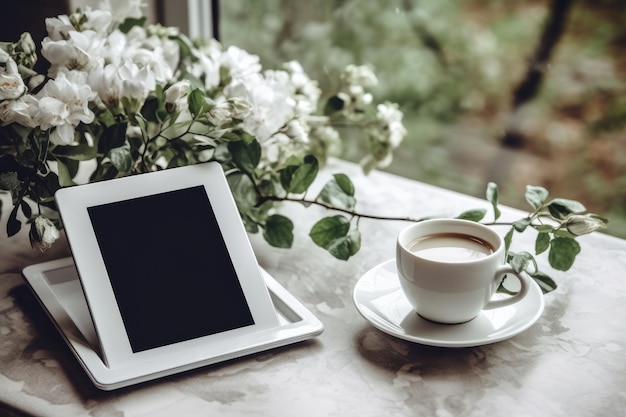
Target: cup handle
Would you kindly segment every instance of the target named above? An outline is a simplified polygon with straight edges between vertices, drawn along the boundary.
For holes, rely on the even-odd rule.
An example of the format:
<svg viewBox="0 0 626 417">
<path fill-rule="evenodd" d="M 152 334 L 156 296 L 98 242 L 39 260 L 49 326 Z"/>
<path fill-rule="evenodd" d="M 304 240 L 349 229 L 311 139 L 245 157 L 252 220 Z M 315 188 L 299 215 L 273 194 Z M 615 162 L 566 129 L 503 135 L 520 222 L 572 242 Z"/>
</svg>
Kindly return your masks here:
<svg viewBox="0 0 626 417">
<path fill-rule="evenodd" d="M 505 264 L 497 268 L 494 278 L 496 285 L 499 285 L 500 279 L 504 274 L 508 274 L 510 273 L 514 275 L 518 278 L 521 287 L 518 293 L 506 298 L 495 300 L 490 300 L 483 309 L 495 309 L 513 304 L 519 301 L 525 297 L 529 291 L 530 287 L 530 282 L 526 274 L 518 273 L 508 264 Z"/>
</svg>

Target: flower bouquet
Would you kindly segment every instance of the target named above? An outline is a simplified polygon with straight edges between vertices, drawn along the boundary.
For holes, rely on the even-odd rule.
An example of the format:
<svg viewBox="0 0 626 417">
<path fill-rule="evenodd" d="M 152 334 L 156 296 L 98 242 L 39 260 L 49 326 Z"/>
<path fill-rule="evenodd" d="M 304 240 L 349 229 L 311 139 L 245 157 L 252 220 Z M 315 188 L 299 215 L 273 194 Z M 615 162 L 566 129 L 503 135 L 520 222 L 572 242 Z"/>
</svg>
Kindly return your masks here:
<svg viewBox="0 0 626 417">
<path fill-rule="evenodd" d="M 403 114 L 395 103 L 375 103 L 368 89 L 375 85 L 378 79 L 369 67 L 349 65 L 340 76 L 337 91 L 325 94 L 294 60 L 275 70 L 263 70 L 258 57 L 234 46 L 225 49 L 215 40 L 193 41 L 174 28 L 148 24 L 141 14 L 139 0 L 118 3 L 114 9 L 105 1 L 100 9 L 89 8 L 46 20 L 48 35 L 42 42 L 41 53 L 51 66 L 45 75 L 33 71 L 37 51 L 29 34 L 25 33 L 17 43 L 0 43 L 0 191 L 10 193 L 13 207 L 7 220 L 7 234 L 12 237 L 22 229 L 21 217 L 27 219 L 31 244 L 45 250 L 59 237 L 62 226 L 55 209 L 54 192 L 62 187 L 215 160 L 222 165 L 248 233 L 262 232 L 266 242 L 277 247 L 292 247 L 294 222 L 277 212 L 277 204 L 290 200 L 306 205 L 314 204 L 337 210 L 340 214 L 320 218 L 309 233 L 314 242 L 337 258 L 347 260 L 360 249 L 359 217 L 385 218 L 355 213 L 354 185 L 345 174 L 335 174 L 314 198 L 306 194 L 327 157 L 340 154 L 341 144 L 338 126 L 358 128 L 369 152 L 361 162 L 365 171 L 388 165 L 407 132 L 402 123 Z M 605 227 L 607 220 L 589 212 L 578 202 L 560 198 L 548 199 L 547 189 L 528 185 L 525 196 L 533 211 L 513 223 L 505 238 L 508 260 L 517 270 L 526 270 L 547 293 L 557 287 L 552 279 L 538 270 L 534 257 L 528 251 L 512 252 L 510 248 L 514 233 L 536 230 L 535 255 L 547 251 L 550 265 L 557 270 L 569 270 L 581 248 L 574 238 Z M 499 225 L 498 188 L 493 182 L 487 185 L 486 197 L 494 209 L 492 225 Z M 487 210 L 473 209 L 457 217 L 482 222 Z M 411 218 L 397 218 L 392 220 L 419 221 Z"/>
<path fill-rule="evenodd" d="M 18 42 L 0 44 L 0 190 L 11 193 L 13 208 L 6 223 L 9 237 L 22 229 L 20 218 L 28 219 L 31 244 L 46 250 L 59 236 L 60 220 L 55 211 L 54 194 L 57 189 L 87 181 L 91 182 L 208 161 L 218 161 L 224 169 L 247 230 L 252 233 L 262 231 L 267 242 L 276 247 L 291 247 L 293 239 L 293 222 L 275 211 L 279 201 L 304 195 L 315 178 L 319 168 L 329 156 L 339 154 L 341 143 L 336 124 L 361 128 L 370 153 L 361 161 L 365 171 L 391 163 L 392 150 L 399 145 L 406 133 L 397 104 L 375 103 L 367 89 L 377 83 L 375 74 L 366 66 L 348 66 L 341 75 L 338 90 L 324 97 L 316 82 L 308 77 L 298 62 L 293 61 L 276 70 L 262 70 L 258 57 L 236 47 L 223 48 L 216 40 L 193 41 L 174 28 L 146 24 L 137 0 L 117 4 L 114 13 L 106 1 L 100 9 L 85 8 L 74 13 L 46 19 L 47 36 L 42 42 L 41 53 L 50 65 L 46 74 L 35 73 L 36 48 L 28 32 Z M 336 216 L 323 219 L 316 225 L 319 244 L 342 260 L 357 252 L 361 243 L 358 231 L 350 230 L 348 218 Z M 347 176 L 337 173 L 315 200 L 348 210 L 354 208 L 353 185 Z"/>
</svg>

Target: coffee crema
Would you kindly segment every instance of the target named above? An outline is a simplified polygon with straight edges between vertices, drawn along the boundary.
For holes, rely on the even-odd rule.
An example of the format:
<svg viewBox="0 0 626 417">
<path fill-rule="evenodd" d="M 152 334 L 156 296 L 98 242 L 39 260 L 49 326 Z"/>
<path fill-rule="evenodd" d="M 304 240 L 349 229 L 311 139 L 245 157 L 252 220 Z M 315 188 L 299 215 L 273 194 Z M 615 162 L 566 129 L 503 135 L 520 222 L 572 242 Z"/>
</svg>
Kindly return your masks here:
<svg viewBox="0 0 626 417">
<path fill-rule="evenodd" d="M 425 236 L 415 239 L 406 246 L 410 251 L 423 258 L 434 261 L 445 262 L 466 262 L 486 257 L 495 252 L 495 248 L 487 241 L 475 236 L 459 233 L 439 233 Z"/>
</svg>

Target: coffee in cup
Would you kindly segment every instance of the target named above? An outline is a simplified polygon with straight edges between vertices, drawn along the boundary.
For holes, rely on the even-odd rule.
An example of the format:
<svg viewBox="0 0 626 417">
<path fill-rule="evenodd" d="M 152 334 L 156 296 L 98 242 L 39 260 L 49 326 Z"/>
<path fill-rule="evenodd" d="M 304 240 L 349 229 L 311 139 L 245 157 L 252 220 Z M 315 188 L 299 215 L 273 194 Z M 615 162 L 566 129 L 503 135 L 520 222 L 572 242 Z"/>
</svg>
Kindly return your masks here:
<svg viewBox="0 0 626 417">
<path fill-rule="evenodd" d="M 478 237 L 470 235 L 458 233 L 437 233 L 418 238 L 408 244 L 408 249 L 420 257 L 436 261 L 449 262 L 462 262 L 485 257 L 493 253 L 496 249 L 488 242 Z"/>
<path fill-rule="evenodd" d="M 410 303 L 419 315 L 434 322 L 453 324 L 466 322 L 474 318 L 484 309 L 498 308 L 516 303 L 525 297 L 529 289 L 530 281 L 526 275 L 517 273 L 506 261 L 505 245 L 501 236 L 488 227 L 479 223 L 457 219 L 435 219 L 413 224 L 402 231 L 397 238 L 396 261 L 399 279 L 403 291 Z M 512 296 L 496 300 L 491 299 L 506 274 L 513 274 L 520 282 L 520 291 Z"/>
</svg>

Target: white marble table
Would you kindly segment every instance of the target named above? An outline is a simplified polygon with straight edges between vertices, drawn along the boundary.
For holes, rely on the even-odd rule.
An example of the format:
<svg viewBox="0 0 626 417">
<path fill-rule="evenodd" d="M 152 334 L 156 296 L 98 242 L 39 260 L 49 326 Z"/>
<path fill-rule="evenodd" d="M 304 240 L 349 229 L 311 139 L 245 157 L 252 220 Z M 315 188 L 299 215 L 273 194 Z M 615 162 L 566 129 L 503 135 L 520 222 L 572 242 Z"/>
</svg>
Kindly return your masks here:
<svg viewBox="0 0 626 417">
<path fill-rule="evenodd" d="M 285 209 L 297 221 L 296 242 L 291 251 L 271 248 L 255 235 L 252 241 L 261 264 L 325 324 L 325 333 L 313 340 L 113 392 L 103 392 L 94 388 L 14 269 L 0 272 L 0 403 L 0 414 L 56 416 L 280 416 L 475 416 L 498 415 L 521 416 L 596 416 L 623 415 L 626 403 L 626 241 L 598 234 L 580 238 L 583 250 L 573 269 L 566 273 L 550 271 L 542 258 L 541 265 L 559 284 L 558 290 L 545 296 L 546 309 L 538 322 L 521 334 L 499 343 L 467 348 L 437 348 L 407 342 L 380 332 L 359 315 L 352 301 L 352 291 L 357 280 L 370 268 L 394 256 L 395 236 L 406 223 L 361 220 L 363 239 L 361 252 L 348 262 L 336 261 L 308 240 L 309 227 L 323 211 L 290 206 Z M 486 202 L 379 172 L 366 177 L 353 165 L 334 160 L 324 173 L 347 172 L 357 185 L 358 210 L 368 213 L 403 216 L 444 215 L 453 216 L 468 208 L 489 206 Z M 504 217 L 515 218 L 521 213 L 505 209 Z M 533 242 L 531 235 L 516 244 Z M 14 255 L 5 249 L 0 258 Z M 18 264 L 33 261 L 16 257 Z"/>
</svg>

